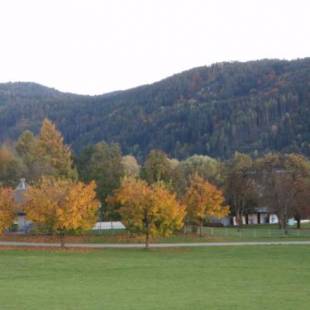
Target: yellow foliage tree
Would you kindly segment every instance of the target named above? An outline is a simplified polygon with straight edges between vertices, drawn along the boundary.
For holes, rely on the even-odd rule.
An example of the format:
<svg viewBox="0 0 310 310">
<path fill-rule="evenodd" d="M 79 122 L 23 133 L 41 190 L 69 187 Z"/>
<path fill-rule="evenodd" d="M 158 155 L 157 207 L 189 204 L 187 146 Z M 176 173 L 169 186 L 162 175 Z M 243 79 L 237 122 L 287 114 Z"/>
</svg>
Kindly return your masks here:
<svg viewBox="0 0 310 310">
<path fill-rule="evenodd" d="M 202 230 L 203 224 L 205 220 L 211 217 L 221 218 L 229 214 L 229 208 L 223 205 L 225 200 L 222 191 L 215 186 L 210 183 L 199 176 L 198 175 L 194 175 L 191 180 L 191 181 L 184 198 L 184 203 L 187 207 L 187 211 L 188 219 L 192 222 L 199 226 L 200 230 L 200 235 L 202 235 Z"/>
<path fill-rule="evenodd" d="M 39 183 L 35 186 L 30 187 L 26 194 L 25 210 L 28 218 L 40 227 L 43 227 L 51 233 L 55 233 L 59 235 L 61 239 L 61 246 L 64 247 L 64 237 L 66 232 L 76 230 L 89 229 L 94 225 L 97 219 L 97 212 L 99 207 L 99 203 L 96 198 L 96 194 L 95 190 L 96 186 L 94 181 L 87 185 L 83 183 L 70 180 L 59 179 L 52 177 L 43 177 Z"/>
<path fill-rule="evenodd" d="M 12 225 L 14 221 L 14 219 L 16 215 L 15 210 L 16 212 L 16 207 L 14 199 L 12 190 L 9 188 L 0 188 L 0 233 L 3 233 L 4 230 Z"/>
<path fill-rule="evenodd" d="M 38 153 L 39 159 L 45 167 L 45 170 L 48 170 L 48 166 L 51 168 L 48 174 L 60 177 L 75 179 L 77 178 L 77 173 L 73 166 L 71 151 L 69 146 L 65 145 L 63 137 L 61 133 L 57 129 L 54 123 L 47 119 L 44 119 L 40 132 L 38 140 Z"/>
<path fill-rule="evenodd" d="M 148 248 L 150 237 L 163 236 L 168 236 L 176 230 L 182 228 L 185 214 L 185 209 L 177 200 L 175 195 L 168 191 L 162 183 L 156 183 L 150 186 L 144 181 L 130 177 L 124 179 L 119 189 L 115 191 L 114 196 L 108 198 L 108 204 L 118 204 L 121 206 L 119 211 L 122 219 L 129 231 L 146 235 L 145 236 L 145 247 Z"/>
</svg>

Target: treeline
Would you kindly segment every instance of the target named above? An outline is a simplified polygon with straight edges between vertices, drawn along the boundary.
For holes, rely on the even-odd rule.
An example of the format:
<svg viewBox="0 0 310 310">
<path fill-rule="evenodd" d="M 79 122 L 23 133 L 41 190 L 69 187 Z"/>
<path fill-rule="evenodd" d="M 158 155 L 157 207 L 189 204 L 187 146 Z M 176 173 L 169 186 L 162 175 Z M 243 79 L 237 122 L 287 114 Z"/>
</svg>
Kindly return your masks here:
<svg viewBox="0 0 310 310">
<path fill-rule="evenodd" d="M 111 218 L 119 217 L 125 224 L 128 230 L 133 233 L 144 234 L 146 247 L 148 247 L 150 238 L 157 236 L 168 236 L 183 227 L 186 219 L 199 226 L 200 231 L 206 219 L 211 216 L 221 217 L 228 214 L 228 208 L 224 204 L 224 197 L 222 191 L 196 174 L 191 179 L 184 196 L 180 197 L 173 191 L 172 176 L 177 162 L 169 159 L 165 154 L 159 151 L 152 151 L 141 169 L 133 156 L 122 156 L 118 146 L 101 143 L 85 148 L 81 155 L 73 161 L 70 149 L 63 142 L 63 137 L 52 122 L 45 118 L 38 136 L 34 136 L 31 132 L 27 131 L 22 134 L 15 145 L 0 147 L 0 233 L 11 226 L 18 213 L 23 212 L 39 231 L 46 233 L 59 235 L 63 247 L 65 234 L 72 232 L 80 232 L 91 228 L 100 217 Z M 16 201 L 12 186 L 20 176 L 26 177 L 30 185 L 24 194 L 22 200 Z"/>
<path fill-rule="evenodd" d="M 134 231 L 141 231 L 149 236 L 152 231 L 167 234 L 183 225 L 184 221 L 201 227 L 210 220 L 230 214 L 236 218 L 238 224 L 242 226 L 242 217 L 255 211 L 256 207 L 264 207 L 271 213 L 277 214 L 279 221 L 279 227 L 286 230 L 288 219 L 294 217 L 297 221 L 310 216 L 310 163 L 307 158 L 299 154 L 270 153 L 261 157 L 253 158 L 246 154 L 236 153 L 230 160 L 222 161 L 203 155 L 194 155 L 181 161 L 168 157 L 162 150 L 152 150 L 143 162 L 139 162 L 133 155 L 123 155 L 118 144 L 99 143 L 85 147 L 77 157 L 73 155 L 69 147 L 64 144 L 62 136 L 53 123 L 46 119 L 43 123 L 40 132 L 37 136 L 28 131 L 24 132 L 15 144 L 3 145 L 0 149 L 0 183 L 2 187 L 14 187 L 18 182 L 19 178 L 24 177 L 31 186 L 42 186 L 42 177 L 50 177 L 54 180 L 67 180 L 73 184 L 88 184 L 95 181 L 96 198 L 102 203 L 98 213 L 98 219 L 113 220 L 121 219 Z M 161 225 L 166 222 L 166 227 Z"/>
<path fill-rule="evenodd" d="M 267 60 L 238 63 L 221 63 L 206 67 L 196 68 L 176 75 L 153 84 L 100 96 L 80 96 L 62 93 L 38 85 L 18 83 L 0 85 L 0 141 L 16 140 L 23 130 L 29 129 L 37 134 L 44 116 L 54 121 L 64 134 L 65 140 L 78 153 L 87 145 L 105 141 L 109 143 L 118 143 L 125 154 L 133 154 L 141 163 L 152 149 L 161 149 L 172 158 L 185 159 L 195 154 L 201 154 L 223 159 L 231 158 L 237 150 L 252 156 L 260 156 L 269 152 L 300 153 L 310 156 L 310 136 L 309 132 L 310 108 L 310 58 L 291 61 Z"/>
</svg>

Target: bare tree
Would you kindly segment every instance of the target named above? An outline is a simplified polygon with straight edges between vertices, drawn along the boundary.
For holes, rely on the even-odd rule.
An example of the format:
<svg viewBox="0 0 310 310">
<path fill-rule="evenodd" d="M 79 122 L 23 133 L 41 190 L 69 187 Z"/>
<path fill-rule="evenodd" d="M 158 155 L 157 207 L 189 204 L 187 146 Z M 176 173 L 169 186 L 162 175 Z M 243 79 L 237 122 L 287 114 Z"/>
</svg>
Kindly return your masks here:
<svg viewBox="0 0 310 310">
<path fill-rule="evenodd" d="M 301 195 L 304 191 L 303 185 L 309 172 L 309 163 L 302 155 L 294 154 L 268 154 L 256 161 L 257 176 L 260 181 L 262 192 L 262 199 L 269 209 L 277 214 L 279 221 L 279 228 L 284 230 L 287 234 L 287 227 L 288 219 L 296 215 L 302 204 L 301 201 Z"/>
</svg>

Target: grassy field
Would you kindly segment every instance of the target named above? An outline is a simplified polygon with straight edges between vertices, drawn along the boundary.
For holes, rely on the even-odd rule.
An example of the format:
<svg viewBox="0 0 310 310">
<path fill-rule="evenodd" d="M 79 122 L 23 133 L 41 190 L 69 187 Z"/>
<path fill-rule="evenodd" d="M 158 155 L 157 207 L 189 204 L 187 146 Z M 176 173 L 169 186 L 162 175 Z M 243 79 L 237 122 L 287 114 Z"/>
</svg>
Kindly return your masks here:
<svg viewBox="0 0 310 310">
<path fill-rule="evenodd" d="M 310 301 L 310 248 L 305 246 L 268 246 L 248 247 L 239 247 L 147 250 L 109 250 L 86 252 L 64 251 L 4 250 L 0 251 L 0 310 L 42 309 L 65 310 L 93 309 L 118 310 L 136 310 L 163 309 L 167 310 L 234 309 L 269 309 L 276 310 L 309 309 Z"/>
</svg>

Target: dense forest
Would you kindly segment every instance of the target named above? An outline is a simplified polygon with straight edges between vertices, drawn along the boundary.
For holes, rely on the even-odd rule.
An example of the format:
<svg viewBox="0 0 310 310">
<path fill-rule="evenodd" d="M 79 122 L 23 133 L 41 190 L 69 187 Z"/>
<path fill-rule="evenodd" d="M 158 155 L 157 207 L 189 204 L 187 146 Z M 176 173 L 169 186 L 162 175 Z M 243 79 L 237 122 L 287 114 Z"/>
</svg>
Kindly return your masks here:
<svg viewBox="0 0 310 310">
<path fill-rule="evenodd" d="M 37 133 L 45 117 L 51 119 L 64 134 L 65 142 L 71 145 L 78 154 L 84 146 L 104 141 L 111 143 L 119 143 L 124 154 L 132 154 L 141 160 L 154 148 L 162 150 L 172 157 L 182 159 L 194 154 L 205 154 L 218 158 L 228 158 L 238 151 L 256 156 L 270 151 L 297 152 L 310 156 L 310 58 L 291 61 L 273 60 L 254 61 L 242 63 L 238 62 L 222 63 L 197 68 L 178 74 L 155 83 L 128 90 L 97 96 L 84 96 L 64 93 L 33 83 L 14 83 L 0 84 L 0 143 L 14 141 L 26 128 Z"/>
</svg>

